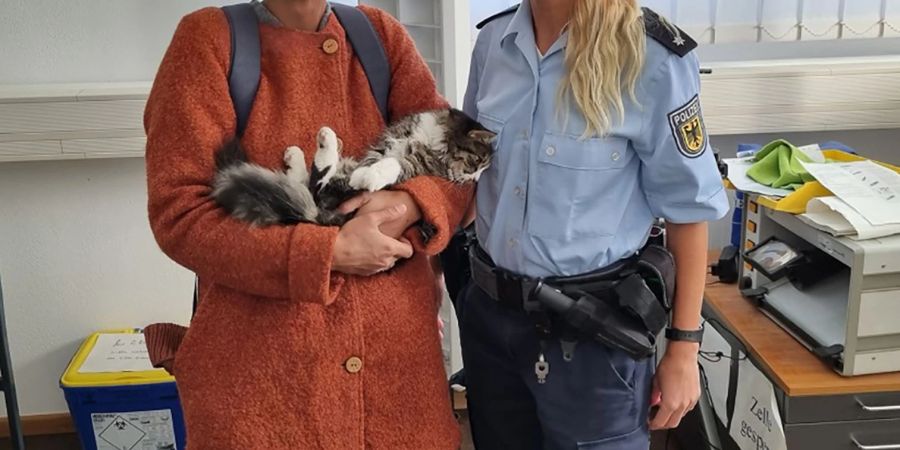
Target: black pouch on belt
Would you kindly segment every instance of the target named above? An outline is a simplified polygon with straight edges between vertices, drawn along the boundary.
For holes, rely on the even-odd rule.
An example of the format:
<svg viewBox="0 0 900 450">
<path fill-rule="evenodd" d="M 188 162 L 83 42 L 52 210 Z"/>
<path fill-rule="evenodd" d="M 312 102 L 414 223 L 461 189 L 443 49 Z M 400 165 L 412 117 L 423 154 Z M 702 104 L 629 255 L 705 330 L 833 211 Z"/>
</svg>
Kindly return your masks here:
<svg viewBox="0 0 900 450">
<path fill-rule="evenodd" d="M 620 278 L 612 283 L 610 287 L 596 292 L 587 292 L 574 287 L 564 287 L 562 291 L 549 284 L 539 284 L 532 293 L 533 297 L 547 309 L 556 313 L 569 325 L 580 334 L 598 341 L 606 345 L 624 350 L 636 360 L 651 356 L 655 351 L 657 337 L 666 325 L 670 308 L 670 300 L 674 294 L 675 267 L 673 258 L 665 248 L 652 245 L 644 249 L 633 269 L 624 270 Z"/>
</svg>

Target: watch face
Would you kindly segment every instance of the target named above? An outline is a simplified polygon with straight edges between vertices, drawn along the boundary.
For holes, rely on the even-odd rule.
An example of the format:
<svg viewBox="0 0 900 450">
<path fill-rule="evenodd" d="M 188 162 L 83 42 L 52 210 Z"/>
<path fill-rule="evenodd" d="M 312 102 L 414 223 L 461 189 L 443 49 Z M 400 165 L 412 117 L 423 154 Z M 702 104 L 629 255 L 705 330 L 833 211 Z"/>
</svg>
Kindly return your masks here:
<svg viewBox="0 0 900 450">
<path fill-rule="evenodd" d="M 747 255 L 757 266 L 766 272 L 775 274 L 800 257 L 798 252 L 783 242 L 775 240 L 770 240 L 749 252 Z"/>
</svg>

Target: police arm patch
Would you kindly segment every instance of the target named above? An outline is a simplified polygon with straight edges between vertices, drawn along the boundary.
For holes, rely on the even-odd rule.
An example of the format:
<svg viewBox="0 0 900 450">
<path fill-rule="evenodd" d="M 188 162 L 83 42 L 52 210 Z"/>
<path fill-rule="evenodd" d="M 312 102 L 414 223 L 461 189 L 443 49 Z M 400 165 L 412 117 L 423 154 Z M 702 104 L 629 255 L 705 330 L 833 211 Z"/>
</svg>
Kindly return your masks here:
<svg viewBox="0 0 900 450">
<path fill-rule="evenodd" d="M 674 139 L 679 150 L 686 158 L 696 158 L 703 154 L 707 147 L 707 136 L 705 124 L 703 120 L 699 96 L 695 95 L 688 103 L 672 112 L 668 116 L 668 120 Z"/>
</svg>

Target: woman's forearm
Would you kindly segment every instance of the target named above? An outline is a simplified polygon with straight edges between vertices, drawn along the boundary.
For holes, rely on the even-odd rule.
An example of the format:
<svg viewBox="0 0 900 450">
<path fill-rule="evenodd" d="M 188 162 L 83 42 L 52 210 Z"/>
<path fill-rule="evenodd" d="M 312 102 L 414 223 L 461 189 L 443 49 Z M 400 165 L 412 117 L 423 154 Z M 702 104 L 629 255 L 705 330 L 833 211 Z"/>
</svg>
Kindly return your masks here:
<svg viewBox="0 0 900 450">
<path fill-rule="evenodd" d="M 708 223 L 703 223 L 678 224 L 666 223 L 667 245 L 675 259 L 677 269 L 676 282 L 677 287 L 673 304 L 673 316 L 672 323 L 673 327 L 684 330 L 694 330 L 700 327 L 702 303 L 708 264 Z"/>
</svg>

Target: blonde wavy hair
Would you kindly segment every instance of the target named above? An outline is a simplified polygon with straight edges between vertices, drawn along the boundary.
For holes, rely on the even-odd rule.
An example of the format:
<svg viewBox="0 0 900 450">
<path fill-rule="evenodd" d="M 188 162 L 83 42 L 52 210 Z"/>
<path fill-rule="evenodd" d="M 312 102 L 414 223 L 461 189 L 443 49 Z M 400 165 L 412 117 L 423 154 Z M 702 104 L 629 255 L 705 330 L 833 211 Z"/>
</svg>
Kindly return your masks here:
<svg viewBox="0 0 900 450">
<path fill-rule="evenodd" d="M 559 90 L 560 103 L 564 111 L 568 110 L 568 102 L 573 99 L 587 124 L 583 137 L 606 134 L 613 125 L 613 119 L 624 120 L 625 108 L 622 93 L 627 92 L 636 104 L 635 88 L 645 60 L 645 31 L 642 13 L 637 0 L 576 0 L 572 17 L 569 24 L 569 37 L 565 58 L 567 72 L 561 83 Z"/>
</svg>

